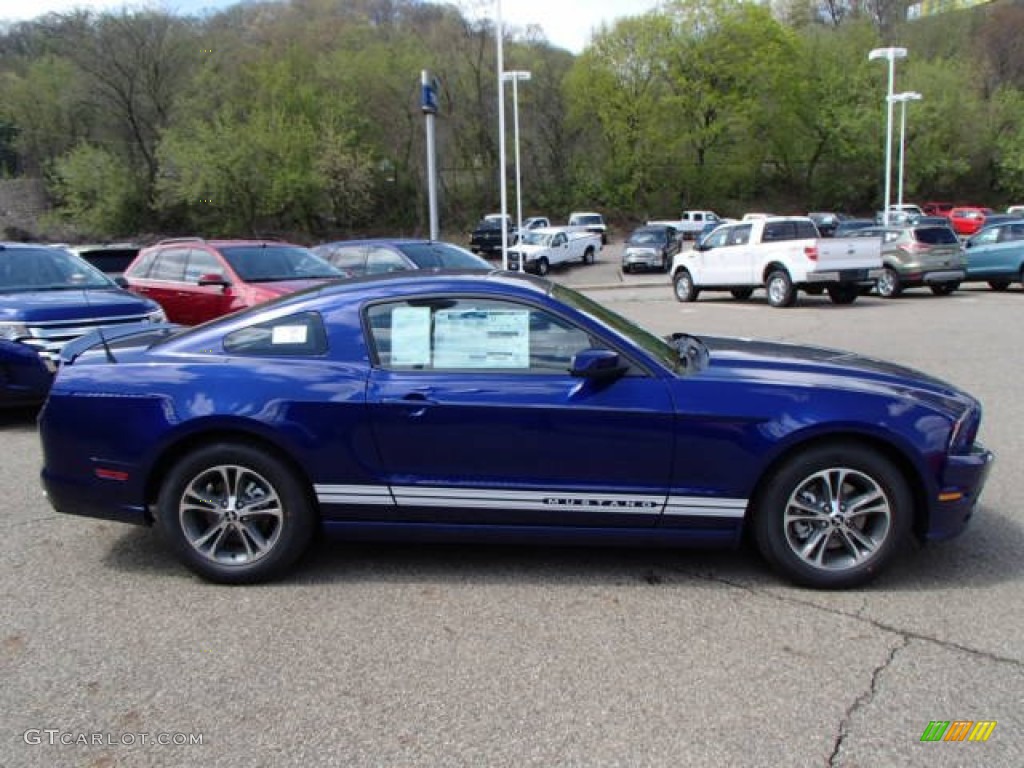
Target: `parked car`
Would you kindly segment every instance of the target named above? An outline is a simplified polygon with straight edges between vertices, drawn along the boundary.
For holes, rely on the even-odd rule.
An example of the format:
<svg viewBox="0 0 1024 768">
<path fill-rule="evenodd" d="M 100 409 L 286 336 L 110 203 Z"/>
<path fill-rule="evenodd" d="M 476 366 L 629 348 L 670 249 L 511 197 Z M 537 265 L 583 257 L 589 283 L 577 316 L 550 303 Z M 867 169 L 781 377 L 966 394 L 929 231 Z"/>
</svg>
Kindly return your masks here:
<svg viewBox="0 0 1024 768">
<path fill-rule="evenodd" d="M 986 227 L 964 242 L 967 263 L 965 280 L 972 282 L 980 281 L 987 282 L 992 289 L 998 291 L 1005 290 L 1015 281 L 1024 283 L 1024 219 L 1017 219 L 1013 221 Z"/>
<path fill-rule="evenodd" d="M 489 255 L 500 254 L 502 250 L 502 214 L 488 214 L 478 222 L 472 231 L 469 240 L 470 250 L 474 253 Z M 517 230 L 510 216 L 504 216 L 505 224 L 506 246 L 515 242 Z"/>
<path fill-rule="evenodd" d="M 467 250 L 445 242 L 417 239 L 366 239 L 324 243 L 313 248 L 313 252 L 319 255 L 348 277 L 385 272 L 421 269 L 461 269 L 492 270 L 492 265 L 481 257 Z"/>
<path fill-rule="evenodd" d="M 165 541 L 185 564 L 206 579 L 233 584 L 280 577 L 303 554 L 317 528 L 350 539 L 401 539 L 580 544 L 736 546 L 748 533 L 768 562 L 794 582 L 824 589 L 861 585 L 890 565 L 911 533 L 925 540 L 955 537 L 970 521 L 993 459 L 977 440 L 982 411 L 977 399 L 929 374 L 839 351 L 741 339 L 656 336 L 579 293 L 528 275 L 494 272 L 417 275 L 398 273 L 338 282 L 178 333 L 145 333 L 119 338 L 116 358 L 104 356 L 96 337 L 69 346 L 39 422 L 46 496 L 57 512 L 158 526 Z"/>
<path fill-rule="evenodd" d="M 122 290 L 108 277 L 77 256 L 60 247 L 0 242 L 0 406 L 38 405 L 47 396 L 61 350 L 66 343 L 100 327 L 106 332 L 118 326 L 165 322 L 166 317 L 159 305 Z"/>
<path fill-rule="evenodd" d="M 842 219 L 837 225 L 833 233 L 833 237 L 846 237 L 857 230 L 876 226 L 875 220 L 863 218 Z"/>
<path fill-rule="evenodd" d="M 570 214 L 568 222 L 569 227 L 581 228 L 586 231 L 601 235 L 601 244 L 605 246 L 608 242 L 607 226 L 602 214 L 593 212 L 574 212 Z"/>
<path fill-rule="evenodd" d="M 1024 217 L 1024 205 L 1012 205 L 1007 208 L 1006 213 L 1013 216 L 1020 217 Z"/>
<path fill-rule="evenodd" d="M 1008 214 L 999 214 L 993 213 L 986 215 L 982 226 L 980 230 L 993 226 L 1006 223 L 1012 223 L 1020 221 L 1020 217 L 1015 216 Z"/>
<path fill-rule="evenodd" d="M 344 277 L 343 273 L 307 248 L 284 242 L 256 240 L 206 240 L 197 237 L 164 240 L 141 251 L 124 275 L 125 282 L 133 293 L 155 300 L 162 306 L 171 322 L 193 325 L 323 282 Z"/>
<path fill-rule="evenodd" d="M 674 227 L 663 225 L 649 225 L 635 229 L 626 241 L 623 251 L 622 262 L 622 271 L 628 273 L 638 268 L 649 269 L 654 268 L 667 273 L 671 265 L 673 256 L 682 249 L 682 237 Z"/>
<path fill-rule="evenodd" d="M 695 302 L 702 291 L 729 291 L 736 300 L 747 300 L 756 289 L 764 288 L 770 305 L 779 308 L 793 306 L 800 290 L 810 293 L 827 292 L 834 304 L 852 304 L 865 289 L 870 289 L 881 270 L 880 248 L 877 243 L 852 239 L 821 238 L 813 222 L 808 217 L 766 217 L 719 226 L 691 250 L 678 253 L 673 260 L 672 277 L 674 296 L 681 302 Z"/>
<path fill-rule="evenodd" d="M 835 235 L 835 231 L 839 224 L 842 218 L 840 214 L 829 212 L 812 212 L 807 215 L 815 224 L 819 232 L 822 237 L 831 237 Z"/>
<path fill-rule="evenodd" d="M 886 221 L 884 211 L 876 212 L 875 219 L 876 224 L 886 226 L 897 226 L 912 225 L 925 214 L 921 207 L 915 204 L 891 204 L 888 209 L 889 210 L 888 221 Z"/>
<path fill-rule="evenodd" d="M 986 217 L 994 211 L 988 208 L 969 206 L 954 207 L 950 212 L 949 216 L 952 227 L 957 234 L 965 237 L 972 235 L 984 226 Z"/>
<path fill-rule="evenodd" d="M 111 243 L 103 244 L 70 245 L 65 248 L 77 255 L 104 273 L 114 278 L 120 277 L 142 249 L 142 245 L 131 243 Z"/>
<path fill-rule="evenodd" d="M 551 267 L 576 262 L 586 265 L 593 264 L 602 246 L 602 239 L 600 235 L 580 228 L 562 227 L 552 227 L 524 232 L 519 241 L 508 253 L 508 269 L 516 271 L 522 269 L 542 276 L 547 274 Z"/>
<path fill-rule="evenodd" d="M 896 298 L 907 288 L 927 286 L 937 295 L 948 295 L 957 289 L 966 276 L 966 260 L 959 239 L 949 226 L 915 226 L 877 227 L 861 229 L 851 233 L 852 237 L 880 238 L 882 245 L 883 272 L 876 282 L 875 291 L 884 298 Z"/>
<path fill-rule="evenodd" d="M 951 223 L 948 217 L 935 215 L 926 215 L 916 219 L 915 226 L 945 226 L 952 229 Z"/>
</svg>

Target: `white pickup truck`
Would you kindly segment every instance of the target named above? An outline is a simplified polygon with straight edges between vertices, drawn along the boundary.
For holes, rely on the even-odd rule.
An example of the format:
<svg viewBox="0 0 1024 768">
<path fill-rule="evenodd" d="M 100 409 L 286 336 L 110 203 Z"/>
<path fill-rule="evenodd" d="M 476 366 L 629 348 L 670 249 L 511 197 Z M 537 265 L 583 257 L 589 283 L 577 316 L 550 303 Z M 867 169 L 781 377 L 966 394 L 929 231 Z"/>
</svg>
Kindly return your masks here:
<svg viewBox="0 0 1024 768">
<path fill-rule="evenodd" d="M 673 259 L 672 276 L 675 297 L 682 302 L 695 301 L 702 290 L 729 290 L 736 299 L 747 299 L 756 288 L 766 288 L 769 304 L 774 307 L 789 307 L 795 302 L 798 290 L 816 294 L 826 290 L 835 304 L 852 304 L 862 292 L 870 288 L 882 273 L 881 242 L 879 238 L 820 238 L 816 227 L 808 217 L 768 217 L 720 226 L 693 249 L 681 252 Z"/>
<path fill-rule="evenodd" d="M 710 225 L 727 222 L 712 211 L 698 210 L 685 210 L 679 220 L 652 220 L 647 222 L 648 225 L 665 225 L 674 227 L 684 239 L 697 239 L 704 229 Z"/>
<path fill-rule="evenodd" d="M 508 269 L 520 271 L 522 262 L 526 270 L 543 276 L 547 274 L 551 266 L 572 262 L 593 263 L 602 246 L 602 235 L 572 228 L 549 227 L 524 232 L 514 247 L 508 250 Z"/>
</svg>

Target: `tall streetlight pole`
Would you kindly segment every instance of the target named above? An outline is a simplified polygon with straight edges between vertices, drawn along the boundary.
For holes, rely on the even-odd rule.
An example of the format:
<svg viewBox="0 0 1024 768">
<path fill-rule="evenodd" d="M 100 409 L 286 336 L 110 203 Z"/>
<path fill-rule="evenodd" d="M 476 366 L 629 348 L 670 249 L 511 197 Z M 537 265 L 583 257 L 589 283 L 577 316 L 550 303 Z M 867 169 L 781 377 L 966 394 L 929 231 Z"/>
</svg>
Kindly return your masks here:
<svg viewBox="0 0 1024 768">
<path fill-rule="evenodd" d="M 531 75 L 530 71 L 508 71 L 503 74 L 503 79 L 511 81 L 513 86 L 514 137 L 517 217 L 517 230 L 521 235 L 522 223 L 521 173 L 520 166 L 519 116 L 518 103 L 518 81 L 530 81 Z M 525 260 L 520 265 L 520 269 L 525 271 Z"/>
<path fill-rule="evenodd" d="M 904 164 L 905 146 L 906 122 L 906 112 L 907 102 L 912 101 L 917 101 L 922 99 L 922 95 L 917 92 L 902 92 L 891 97 L 893 102 L 899 102 L 901 107 L 900 147 L 899 160 L 897 195 L 897 204 L 901 207 L 903 203 Z"/>
<path fill-rule="evenodd" d="M 502 270 L 508 270 L 508 234 L 506 160 L 505 129 L 504 85 L 503 31 L 501 5 L 501 0 L 496 0 L 496 40 L 497 62 L 498 100 L 500 185 L 501 240 Z"/>
<path fill-rule="evenodd" d="M 886 154 L 884 193 L 883 224 L 888 226 L 890 210 L 891 188 L 892 142 L 893 95 L 895 70 L 895 59 L 907 57 L 907 49 L 898 47 L 872 49 L 869 54 L 869 60 L 884 59 L 888 60 L 888 88 L 886 101 L 887 105 Z"/>
</svg>

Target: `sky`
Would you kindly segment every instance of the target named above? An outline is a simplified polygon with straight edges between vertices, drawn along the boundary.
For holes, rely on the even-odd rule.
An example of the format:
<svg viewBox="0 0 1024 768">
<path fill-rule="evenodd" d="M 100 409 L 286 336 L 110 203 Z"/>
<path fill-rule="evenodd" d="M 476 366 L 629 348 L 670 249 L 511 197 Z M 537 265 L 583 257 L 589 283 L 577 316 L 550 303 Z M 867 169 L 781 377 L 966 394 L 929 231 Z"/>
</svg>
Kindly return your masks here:
<svg viewBox="0 0 1024 768">
<path fill-rule="evenodd" d="M 639 15 L 655 7 L 658 0 L 500 0 L 503 24 L 518 27 L 534 24 L 540 25 L 550 43 L 579 54 L 588 42 L 592 33 L 602 22 L 609 23 L 620 17 Z M 0 21 L 15 21 L 28 19 L 49 12 L 61 12 L 79 8 L 105 10 L 152 5 L 181 14 L 197 13 L 202 10 L 222 8 L 234 4 L 235 0 L 152 0 L 139 2 L 120 0 L 0 0 Z M 452 3 L 462 7 L 466 16 L 488 16 L 494 18 L 497 1 L 468 0 Z"/>
</svg>

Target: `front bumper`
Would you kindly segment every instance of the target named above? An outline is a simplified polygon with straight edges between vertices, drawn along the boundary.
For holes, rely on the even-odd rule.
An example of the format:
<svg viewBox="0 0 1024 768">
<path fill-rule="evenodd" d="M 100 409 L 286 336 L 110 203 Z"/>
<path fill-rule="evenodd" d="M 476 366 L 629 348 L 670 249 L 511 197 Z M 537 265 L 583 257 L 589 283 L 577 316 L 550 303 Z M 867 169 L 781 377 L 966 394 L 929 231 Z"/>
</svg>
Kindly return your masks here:
<svg viewBox="0 0 1024 768">
<path fill-rule="evenodd" d="M 628 251 L 624 253 L 622 262 L 623 266 L 627 266 L 660 267 L 662 263 L 662 255 L 654 251 L 640 251 L 632 252 Z"/>
<path fill-rule="evenodd" d="M 27 345 L 0 339 L 0 406 L 13 406 L 39 404 L 44 401 L 52 384 L 55 366 L 49 361 L 45 360 L 32 348 Z"/>
<path fill-rule="evenodd" d="M 943 476 L 943 485 L 937 497 L 930 500 L 929 521 L 923 537 L 929 541 L 949 539 L 963 532 L 974 512 L 994 461 L 994 454 L 979 444 L 975 444 L 970 455 L 949 455 Z"/>
</svg>

